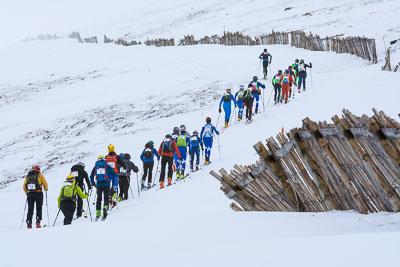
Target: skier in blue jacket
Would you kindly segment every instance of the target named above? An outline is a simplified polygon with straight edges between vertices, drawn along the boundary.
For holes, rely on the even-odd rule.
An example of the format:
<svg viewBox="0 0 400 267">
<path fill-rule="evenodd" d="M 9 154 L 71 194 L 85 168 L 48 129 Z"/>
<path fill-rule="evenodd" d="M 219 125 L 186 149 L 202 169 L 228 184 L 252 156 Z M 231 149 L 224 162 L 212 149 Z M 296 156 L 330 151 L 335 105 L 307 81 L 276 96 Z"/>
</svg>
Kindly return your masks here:
<svg viewBox="0 0 400 267">
<path fill-rule="evenodd" d="M 265 85 L 258 82 L 258 78 L 257 76 L 253 76 L 253 81 L 251 81 L 251 83 L 253 86 L 253 94 L 254 98 L 256 101 L 255 113 L 258 113 L 259 100 L 261 93 L 261 89 L 259 88 L 265 89 Z"/>
<path fill-rule="evenodd" d="M 160 157 L 157 151 L 158 150 L 154 148 L 154 142 L 150 141 L 145 144 L 145 147 L 142 152 L 140 156 L 141 161 L 142 159 L 143 165 L 143 174 L 141 184 L 141 189 L 148 189 L 152 188 L 152 173 L 154 166 L 154 156 L 156 156 L 159 161 Z M 147 188 L 145 185 L 147 175 L 148 173 L 148 183 Z"/>
<path fill-rule="evenodd" d="M 114 189 L 114 193 L 118 191 L 118 175 L 111 166 L 106 163 L 105 155 L 100 155 L 97 160 L 93 169 L 90 176 L 91 185 L 96 186 L 97 190 L 96 215 L 96 219 L 100 218 L 101 212 L 101 208 L 102 198 L 104 195 L 103 218 L 107 217 L 108 206 L 110 187 L 112 181 Z"/>
<path fill-rule="evenodd" d="M 202 127 L 202 132 L 201 130 L 200 138 L 205 147 L 205 164 L 208 165 L 210 164 L 210 158 L 211 150 L 213 142 L 213 136 L 214 132 L 218 135 L 220 134 L 211 123 L 211 119 L 212 118 L 208 117 L 206 119 L 206 125 Z"/>
<path fill-rule="evenodd" d="M 223 102 L 223 106 L 225 114 L 225 128 L 229 127 L 228 126 L 229 121 L 231 113 L 231 101 L 233 101 L 236 108 L 237 104 L 235 98 L 232 94 L 231 91 L 231 89 L 227 89 L 225 94 L 222 97 L 219 106 L 219 113 L 221 113 L 221 106 Z"/>
<path fill-rule="evenodd" d="M 200 146 L 202 151 L 204 150 L 202 141 L 201 140 L 201 139 L 197 130 L 195 130 L 192 135 L 190 139 L 189 153 L 191 157 L 190 166 L 192 171 L 198 170 L 199 169 L 200 153 Z M 196 169 L 194 169 L 193 162 L 194 164 L 194 159 L 196 156 Z"/>
<path fill-rule="evenodd" d="M 245 89 L 243 85 L 240 85 L 239 90 L 235 95 L 235 100 L 237 101 L 238 111 L 238 121 L 241 121 L 242 119 L 244 107 L 243 102 L 244 89 Z"/>
<path fill-rule="evenodd" d="M 175 141 L 179 150 L 181 157 L 177 162 L 177 169 L 176 171 L 177 179 L 184 179 L 184 175 L 186 164 L 187 154 L 188 148 L 190 145 L 190 136 L 188 132 L 187 133 L 185 124 L 180 126 L 180 131 Z"/>
</svg>

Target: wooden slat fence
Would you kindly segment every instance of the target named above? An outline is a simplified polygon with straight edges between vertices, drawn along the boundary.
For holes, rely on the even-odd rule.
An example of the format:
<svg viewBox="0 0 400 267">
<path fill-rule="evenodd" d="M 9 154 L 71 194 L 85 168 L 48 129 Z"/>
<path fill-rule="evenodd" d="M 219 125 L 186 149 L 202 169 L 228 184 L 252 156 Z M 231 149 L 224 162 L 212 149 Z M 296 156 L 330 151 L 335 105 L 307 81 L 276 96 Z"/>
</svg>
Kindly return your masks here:
<svg viewBox="0 0 400 267">
<path fill-rule="evenodd" d="M 343 110 L 343 117 L 333 116 L 331 125 L 326 122 L 316 123 L 307 118 L 303 120 L 303 127 L 299 129 L 294 129 L 286 134 L 281 133 L 275 138 L 268 138 L 265 146 L 260 142 L 253 146 L 261 159 L 256 163 L 248 166 L 235 165 L 233 170 L 229 173 L 223 169 L 217 173 L 211 170 L 211 174 L 221 182 L 221 189 L 227 196 L 235 202 L 230 206 L 237 211 L 288 211 L 321 212 L 333 210 L 354 210 L 363 214 L 382 211 L 396 212 L 400 211 L 400 124 L 387 116 L 382 112 L 378 112 L 374 109 L 374 115 L 370 118 L 365 115 L 357 117 L 347 110 Z"/>
</svg>

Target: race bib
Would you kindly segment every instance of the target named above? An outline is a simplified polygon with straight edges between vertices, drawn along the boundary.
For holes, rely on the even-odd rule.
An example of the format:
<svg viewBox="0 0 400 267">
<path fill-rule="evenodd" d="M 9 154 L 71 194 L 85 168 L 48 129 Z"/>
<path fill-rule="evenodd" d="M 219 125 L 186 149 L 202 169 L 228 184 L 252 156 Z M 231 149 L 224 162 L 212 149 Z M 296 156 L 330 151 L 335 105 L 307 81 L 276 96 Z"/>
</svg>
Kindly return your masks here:
<svg viewBox="0 0 400 267">
<path fill-rule="evenodd" d="M 98 168 L 97 171 L 97 175 L 101 175 L 101 174 L 105 175 L 106 173 L 105 168 Z"/>
<path fill-rule="evenodd" d="M 71 172 L 71 175 L 75 176 L 73 177 L 78 177 L 78 173 L 80 172 L 76 171 L 73 171 L 75 172 Z"/>
<path fill-rule="evenodd" d="M 192 136 L 191 141 L 197 141 L 197 137 L 193 137 Z"/>
<path fill-rule="evenodd" d="M 120 173 L 125 173 L 126 171 L 122 166 L 120 169 Z"/>
<path fill-rule="evenodd" d="M 109 162 L 108 165 L 109 165 L 113 168 L 115 168 L 115 162 Z"/>
<path fill-rule="evenodd" d="M 36 189 L 36 185 L 34 184 L 27 184 L 28 191 L 29 190 L 35 190 Z"/>
</svg>

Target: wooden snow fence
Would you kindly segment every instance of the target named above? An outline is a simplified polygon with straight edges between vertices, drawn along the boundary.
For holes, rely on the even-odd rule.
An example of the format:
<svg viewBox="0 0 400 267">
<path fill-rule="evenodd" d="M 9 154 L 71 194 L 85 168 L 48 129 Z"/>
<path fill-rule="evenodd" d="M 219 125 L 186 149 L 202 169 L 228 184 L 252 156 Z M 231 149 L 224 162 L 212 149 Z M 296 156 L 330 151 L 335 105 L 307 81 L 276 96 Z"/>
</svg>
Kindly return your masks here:
<svg viewBox="0 0 400 267">
<path fill-rule="evenodd" d="M 157 38 L 159 39 L 154 39 L 150 40 L 148 39 L 143 43 L 147 46 L 151 46 L 153 45 L 157 47 L 172 46 L 176 45 L 175 44 L 174 38 L 169 39 L 161 38 Z"/>
<path fill-rule="evenodd" d="M 291 31 L 291 46 L 307 49 L 313 51 L 333 51 L 340 54 L 343 53 L 348 53 L 362 58 L 371 61 L 375 64 L 378 62 L 377 57 L 375 39 L 371 39 L 364 37 L 346 37 L 344 38 L 339 35 L 323 38 L 317 35 L 313 35 L 311 32 L 307 34 L 303 31 Z"/>
<path fill-rule="evenodd" d="M 271 137 L 266 140 L 266 146 L 259 142 L 253 146 L 260 158 L 257 163 L 247 166 L 235 165 L 233 170 L 229 173 L 223 169 L 218 172 L 209 172 L 222 183 L 221 189 L 228 197 L 234 201 L 231 206 L 235 211 L 276 211 L 299 212 L 321 212 L 333 210 L 354 210 L 363 214 L 382 211 L 395 212 L 400 211 L 400 124 L 383 113 L 373 109 L 374 115 L 370 118 L 365 115 L 358 117 L 344 109 L 342 119 L 337 116 L 332 117 L 333 123 L 322 122 L 318 123 L 312 121 L 308 118 L 304 119 L 302 128 L 292 130 L 286 134 L 281 133 L 277 135 L 276 140 Z"/>
</svg>

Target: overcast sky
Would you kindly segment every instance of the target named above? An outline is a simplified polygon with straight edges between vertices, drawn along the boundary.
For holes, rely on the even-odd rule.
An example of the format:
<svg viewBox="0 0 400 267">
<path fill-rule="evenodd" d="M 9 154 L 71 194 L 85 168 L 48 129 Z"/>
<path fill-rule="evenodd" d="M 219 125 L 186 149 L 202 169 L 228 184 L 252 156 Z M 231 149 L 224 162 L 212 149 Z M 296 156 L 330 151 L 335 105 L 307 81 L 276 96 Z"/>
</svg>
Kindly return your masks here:
<svg viewBox="0 0 400 267">
<path fill-rule="evenodd" d="M 41 33 L 53 33 L 69 31 L 76 29 L 80 26 L 88 25 L 97 22 L 103 18 L 123 13 L 134 2 L 137 7 L 139 2 L 143 2 L 143 0 L 0 0 L 0 47 L 18 42 L 27 37 L 36 36 Z"/>
</svg>

